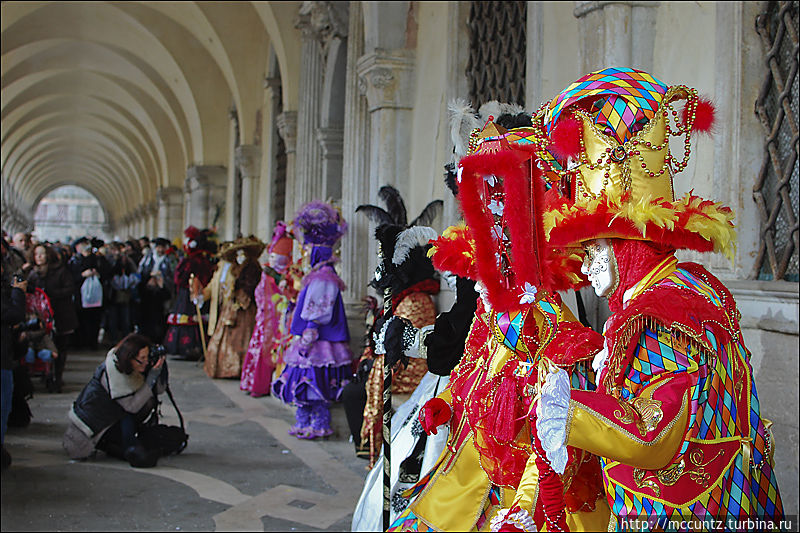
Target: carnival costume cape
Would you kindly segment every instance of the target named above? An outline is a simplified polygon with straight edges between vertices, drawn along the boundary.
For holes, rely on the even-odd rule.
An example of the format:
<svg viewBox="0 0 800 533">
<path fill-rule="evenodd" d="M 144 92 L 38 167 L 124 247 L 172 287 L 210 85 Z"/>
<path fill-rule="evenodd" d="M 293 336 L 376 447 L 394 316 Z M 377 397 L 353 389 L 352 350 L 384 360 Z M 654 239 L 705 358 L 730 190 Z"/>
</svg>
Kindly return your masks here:
<svg viewBox="0 0 800 533">
<path fill-rule="evenodd" d="M 296 423 L 290 430 L 290 435 L 310 439 L 332 435 L 328 403 L 339 400 L 342 388 L 350 381 L 352 356 L 349 346 L 349 332 L 341 292 L 344 288 L 344 283 L 333 268 L 335 260 L 332 248 L 346 231 L 347 224 L 333 207 L 323 202 L 311 202 L 302 207 L 293 224 L 302 232 L 303 243 L 312 245 L 311 258 L 311 271 L 304 276 L 290 328 L 293 337 L 284 356 L 285 367 L 280 377 L 272 383 L 272 393 L 284 402 L 297 405 Z"/>
<path fill-rule="evenodd" d="M 210 299 L 208 334 L 209 334 L 208 350 L 204 364 L 204 370 L 210 378 L 240 378 L 243 362 L 253 330 L 255 321 L 256 307 L 253 301 L 255 290 L 260 278 L 260 269 L 257 260 L 264 248 L 264 243 L 252 236 L 224 244 L 220 252 L 221 260 L 215 273 L 208 285 L 203 289 L 203 299 Z"/>
<path fill-rule="evenodd" d="M 620 518 L 639 519 L 639 527 L 650 530 L 665 520 L 695 520 L 694 527 L 736 529 L 730 518 L 780 519 L 784 513 L 773 467 L 774 441 L 767 420 L 762 418 L 748 352 L 738 323 L 739 313 L 730 292 L 704 268 L 692 263 L 677 264 L 673 250 L 683 248 L 732 254 L 735 236 L 731 209 L 689 194 L 676 202 L 672 189 L 672 175 L 688 164 L 690 134 L 710 129 L 714 109 L 692 89 L 680 85 L 668 87 L 649 74 L 624 67 L 595 72 L 575 82 L 542 108 L 534 121 L 532 150 L 552 160 L 548 170 L 557 181 L 545 219 L 551 245 L 567 247 L 598 238 L 610 238 L 618 273 L 618 286 L 608 298 L 612 314 L 605 328 L 607 358 L 595 392 L 573 391 L 555 401 L 561 407 L 549 413 L 550 422 L 563 428 L 547 446 L 555 449 L 562 443 L 601 455 L 607 499 L 613 514 L 611 528 L 621 528 Z M 669 136 L 684 136 L 684 160 L 670 155 Z M 682 113 L 672 107 L 679 100 L 686 101 Z M 610 115 L 610 107 L 629 111 Z"/>
<path fill-rule="evenodd" d="M 442 200 L 433 200 L 409 225 L 405 204 L 399 192 L 392 186 L 382 186 L 378 196 L 384 201 L 388 210 L 369 204 L 358 206 L 355 212 L 363 212 L 372 220 L 378 223 L 375 233 L 379 252 L 379 263 L 370 285 L 380 293 L 384 293 L 388 288 L 391 294 L 391 313 L 381 315 L 380 349 L 372 353 L 373 364 L 365 384 L 367 397 L 360 437 L 362 450 L 369 451 L 370 468 L 375 462 L 382 442 L 381 429 L 383 406 L 384 339 L 387 326 L 392 316 L 408 320 L 414 328 L 420 328 L 431 325 L 435 320 L 435 307 L 432 296 L 439 292 L 439 280 L 426 254 L 425 246 L 429 240 L 437 236 L 436 231 L 425 225 L 432 222 L 444 206 Z M 412 394 L 428 370 L 426 359 L 418 358 L 405 358 L 403 368 L 392 373 L 392 394 Z"/>
<path fill-rule="evenodd" d="M 484 288 L 485 300 L 480 304 L 470 332 L 464 357 L 453 372 L 449 387 L 439 398 L 449 403 L 451 432 L 447 447 L 433 470 L 404 495 L 412 500 L 407 510 L 393 523 L 391 530 L 435 530 L 458 531 L 479 530 L 488 527 L 498 510 L 516 501 L 527 501 L 542 526 L 549 517 L 557 519 L 550 525 L 596 528 L 607 522 L 608 510 L 603 502 L 598 458 L 573 450 L 567 455 L 565 473 L 559 477 L 535 451 L 540 450 L 532 410 L 542 365 L 557 364 L 570 373 L 573 387 L 591 390 L 593 377 L 587 361 L 603 346 L 600 336 L 581 326 L 552 290 L 569 286 L 575 281 L 576 258 L 569 255 L 558 256 L 548 251 L 541 236 L 542 185 L 533 160 L 515 152 L 504 139 L 505 128 L 489 123 L 476 143 L 484 148 L 460 163 L 459 200 L 468 225 L 448 229 L 435 243 L 435 266 L 479 279 Z M 546 485 L 553 498 L 562 505 L 556 514 L 546 515 L 543 498 L 536 499 L 541 485 Z"/>
<path fill-rule="evenodd" d="M 208 284 L 214 273 L 214 265 L 210 259 L 216 252 L 216 243 L 211 240 L 212 234 L 210 230 L 199 230 L 192 225 L 184 231 L 188 241 L 184 248 L 186 256 L 181 259 L 175 271 L 174 282 L 177 291 L 173 307 L 167 318 L 167 331 L 163 342 L 168 354 L 176 354 L 184 358 L 195 360 L 203 357 L 200 327 L 205 328 L 205 324 L 197 323 L 198 312 L 191 300 L 189 282 L 193 273 L 201 288 Z"/>
<path fill-rule="evenodd" d="M 270 391 L 275 363 L 273 359 L 276 345 L 281 342 L 280 321 L 287 304 L 286 297 L 281 293 L 278 284 L 284 276 L 269 265 L 265 265 L 254 294 L 256 309 L 255 325 L 242 366 L 240 389 L 247 392 L 254 397 L 268 395 Z M 276 267 L 285 272 L 291 259 L 292 241 L 287 235 L 285 224 L 279 220 L 273 233 L 273 238 L 268 250 L 271 260 L 276 262 Z"/>
</svg>

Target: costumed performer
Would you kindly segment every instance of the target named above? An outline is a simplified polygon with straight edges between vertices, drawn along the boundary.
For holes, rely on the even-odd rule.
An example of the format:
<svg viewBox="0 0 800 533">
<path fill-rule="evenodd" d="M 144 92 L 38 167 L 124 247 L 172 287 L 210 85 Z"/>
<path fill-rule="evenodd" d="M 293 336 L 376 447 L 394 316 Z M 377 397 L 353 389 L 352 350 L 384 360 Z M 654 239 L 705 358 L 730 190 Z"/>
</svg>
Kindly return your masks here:
<svg viewBox="0 0 800 533">
<path fill-rule="evenodd" d="M 285 367 L 280 377 L 273 382 L 272 393 L 283 402 L 297 406 L 296 422 L 288 433 L 302 439 L 314 439 L 331 435 L 329 402 L 338 401 L 342 390 L 351 378 L 352 353 L 349 347 L 349 332 L 341 292 L 346 287 L 332 265 L 337 261 L 332 249 L 346 232 L 347 225 L 338 210 L 327 203 L 313 200 L 302 207 L 293 221 L 294 231 L 302 234 L 302 243 L 312 246 L 310 254 L 310 270 L 303 279 L 290 329 L 293 338 L 284 355 Z"/>
<path fill-rule="evenodd" d="M 528 494 L 538 511 L 533 514 L 551 529 L 594 529 L 608 523 L 608 509 L 605 505 L 597 457 L 574 450 L 561 460 L 563 475 L 556 475 L 545 458 L 536 434 L 534 400 L 538 392 L 542 370 L 554 365 L 564 368 L 573 388 L 592 389 L 591 357 L 602 348 L 602 337 L 577 322 L 556 291 L 574 287 L 580 262 L 575 255 L 556 255 L 543 240 L 541 218 L 545 182 L 536 160 L 523 147 L 534 132 L 529 128 L 506 129 L 492 121 L 472 140 L 475 153 L 459 161 L 459 199 L 466 224 L 450 229 L 435 242 L 434 265 L 477 279 L 481 297 L 467 342 L 465 354 L 452 373 L 447 391 L 424 406 L 419 417 L 426 432 L 437 432 L 438 425 L 449 424 L 450 434 L 446 448 L 433 469 L 403 495 L 411 501 L 389 530 L 434 530 L 455 531 L 486 530 L 499 509 L 508 507 L 518 493 Z"/>
<path fill-rule="evenodd" d="M 209 335 L 208 350 L 204 364 L 204 370 L 210 378 L 240 378 L 243 360 L 254 328 L 256 309 L 254 298 L 255 289 L 260 279 L 261 269 L 258 263 L 258 258 L 265 247 L 264 243 L 251 234 L 222 245 L 220 252 L 220 261 L 211 280 L 205 288 L 195 297 L 200 304 L 204 301 L 210 301 L 208 331 Z"/>
<path fill-rule="evenodd" d="M 370 204 L 358 206 L 355 212 L 363 212 L 372 220 L 378 223 L 375 234 L 378 245 L 378 264 L 371 285 L 382 296 L 388 288 L 391 295 L 391 315 L 407 319 L 416 327 L 420 328 L 434 324 L 436 313 L 432 296 L 438 294 L 440 287 L 438 276 L 432 266 L 424 248 L 428 241 L 439 235 L 428 226 L 440 212 L 443 206 L 443 200 L 433 200 L 409 225 L 405 205 L 401 195 L 394 187 L 386 185 L 380 189 L 378 194 L 389 210 Z M 383 341 L 375 352 L 370 373 L 364 385 L 367 398 L 359 438 L 361 449 L 369 452 L 369 468 L 375 464 L 382 441 L 384 362 Z M 405 359 L 403 367 L 392 372 L 392 394 L 410 394 L 414 392 L 427 372 L 427 362 L 420 358 Z M 376 333 L 380 335 L 382 327 L 387 327 L 390 317 L 383 313 L 380 318 L 380 324 L 376 326 Z"/>
<path fill-rule="evenodd" d="M 240 389 L 255 397 L 268 395 L 270 391 L 275 363 L 273 359 L 274 352 L 273 345 L 280 340 L 280 321 L 286 306 L 285 298 L 281 293 L 278 285 L 291 262 L 292 248 L 293 242 L 283 221 L 278 221 L 274 230 L 272 240 L 268 248 L 268 263 L 264 266 L 260 281 L 255 290 L 254 296 L 256 305 L 256 321 L 242 368 Z"/>
<path fill-rule="evenodd" d="M 539 117 L 551 138 L 560 163 L 571 159 L 570 168 L 557 170 L 567 186 L 553 192 L 545 222 L 551 244 L 585 249 L 584 271 L 598 295 L 607 296 L 612 313 L 605 326 L 606 348 L 594 363 L 598 370 L 597 392 L 565 389 L 561 372 L 549 375 L 543 395 L 539 429 L 548 457 L 560 454 L 565 444 L 601 455 L 606 493 L 613 515 L 609 528 L 623 528 L 622 518 L 638 530 L 656 529 L 665 520 L 704 520 L 703 529 L 735 530 L 738 526 L 727 519 L 757 518 L 778 521 L 784 515 L 773 463 L 775 444 L 767 419 L 762 418 L 751 366 L 738 321 L 740 315 L 732 295 L 718 279 L 697 263 L 677 263 L 674 250 L 716 251 L 731 256 L 735 240 L 732 210 L 689 193 L 675 200 L 672 177 L 688 165 L 692 135 L 712 129 L 714 105 L 686 85 L 668 86 L 649 74 L 629 68 L 610 68 L 587 75 L 573 83 L 542 109 Z M 683 157 L 671 154 L 669 140 L 673 136 L 683 137 Z"/>
<path fill-rule="evenodd" d="M 193 275 L 200 288 L 205 287 L 213 276 L 215 265 L 212 259 L 217 250 L 217 243 L 213 240 L 214 234 L 210 229 L 200 230 L 191 225 L 183 232 L 186 238 L 183 249 L 186 255 L 181 259 L 175 271 L 174 280 L 176 295 L 172 309 L 167 318 L 167 331 L 163 342 L 167 353 L 176 355 L 178 359 L 197 360 L 204 356 L 200 328 L 206 328 L 204 323 L 198 323 L 198 310 L 191 300 L 189 283 Z"/>
</svg>

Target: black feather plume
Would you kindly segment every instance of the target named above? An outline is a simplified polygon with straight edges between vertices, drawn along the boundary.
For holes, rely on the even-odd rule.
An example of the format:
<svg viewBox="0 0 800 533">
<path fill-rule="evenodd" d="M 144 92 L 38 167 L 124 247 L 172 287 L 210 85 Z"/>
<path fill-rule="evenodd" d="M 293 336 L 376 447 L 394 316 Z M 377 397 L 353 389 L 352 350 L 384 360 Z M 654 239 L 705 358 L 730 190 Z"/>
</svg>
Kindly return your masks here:
<svg viewBox="0 0 800 533">
<path fill-rule="evenodd" d="M 399 192 L 394 187 L 387 185 L 380 187 L 378 194 L 380 199 L 386 204 L 388 212 L 392 219 L 394 224 L 405 226 L 408 225 L 406 208 L 403 200 Z"/>
<path fill-rule="evenodd" d="M 416 219 L 411 222 L 410 226 L 429 226 L 443 209 L 443 200 L 434 200 L 427 205 Z"/>
<path fill-rule="evenodd" d="M 380 207 L 369 204 L 357 206 L 355 213 L 362 212 L 372 221 L 375 222 L 379 225 L 388 224 L 392 224 L 394 223 L 392 218 L 388 212 Z"/>
</svg>

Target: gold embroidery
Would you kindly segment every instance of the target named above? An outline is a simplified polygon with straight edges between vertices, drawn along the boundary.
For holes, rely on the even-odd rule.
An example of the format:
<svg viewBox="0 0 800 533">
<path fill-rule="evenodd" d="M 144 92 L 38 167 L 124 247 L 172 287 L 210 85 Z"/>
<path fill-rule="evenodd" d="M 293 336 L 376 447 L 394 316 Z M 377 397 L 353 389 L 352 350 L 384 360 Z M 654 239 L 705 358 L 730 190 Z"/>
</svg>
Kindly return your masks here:
<svg viewBox="0 0 800 533">
<path fill-rule="evenodd" d="M 635 468 L 633 474 L 634 481 L 639 488 L 652 490 L 656 497 L 660 497 L 660 486 L 673 486 L 685 475 L 703 488 L 709 487 L 710 475 L 705 468 L 723 454 L 722 449 L 710 460 L 704 462 L 704 453 L 702 449 L 695 449 L 689 455 L 689 461 L 693 468 L 686 469 L 685 459 L 681 458 L 680 461 L 660 470 L 655 471 L 648 475 L 646 470 Z"/>
<path fill-rule="evenodd" d="M 620 399 L 619 404 L 622 410 L 615 410 L 613 415 L 624 424 L 636 424 L 638 430 L 641 436 L 645 436 L 650 432 L 656 429 L 657 425 L 663 418 L 663 412 L 661 408 L 662 401 L 649 398 L 634 398 L 628 401 Z"/>
</svg>

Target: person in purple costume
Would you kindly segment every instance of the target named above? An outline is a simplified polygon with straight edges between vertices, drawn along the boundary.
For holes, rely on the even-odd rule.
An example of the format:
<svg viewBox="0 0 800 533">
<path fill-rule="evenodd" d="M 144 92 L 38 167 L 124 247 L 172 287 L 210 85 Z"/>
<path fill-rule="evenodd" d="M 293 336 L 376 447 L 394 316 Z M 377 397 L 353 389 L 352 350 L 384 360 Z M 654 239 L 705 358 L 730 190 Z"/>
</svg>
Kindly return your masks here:
<svg viewBox="0 0 800 533">
<path fill-rule="evenodd" d="M 303 278 L 303 287 L 298 297 L 290 330 L 293 338 L 284 358 L 286 365 L 282 374 L 272 385 L 272 392 L 274 396 L 297 407 L 296 423 L 288 433 L 302 439 L 314 439 L 331 435 L 329 403 L 339 400 L 343 387 L 351 380 L 353 355 L 349 347 L 349 332 L 341 292 L 346 287 L 332 265 L 337 261 L 332 249 L 347 230 L 347 225 L 339 212 L 326 202 L 313 201 L 302 207 L 294 220 L 295 232 L 301 234 L 304 244 L 311 246 L 310 261 L 311 269 Z"/>
</svg>

